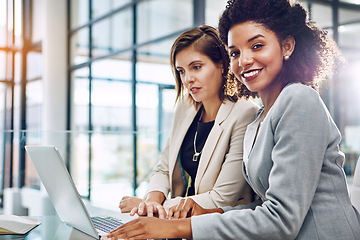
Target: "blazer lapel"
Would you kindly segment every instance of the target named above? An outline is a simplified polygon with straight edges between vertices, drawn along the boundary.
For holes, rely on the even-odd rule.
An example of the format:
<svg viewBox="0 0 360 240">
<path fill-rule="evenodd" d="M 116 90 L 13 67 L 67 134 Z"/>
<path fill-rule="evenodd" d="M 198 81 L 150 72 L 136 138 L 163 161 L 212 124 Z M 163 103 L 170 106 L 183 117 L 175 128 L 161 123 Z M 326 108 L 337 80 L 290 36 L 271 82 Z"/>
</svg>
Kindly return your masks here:
<svg viewBox="0 0 360 240">
<path fill-rule="evenodd" d="M 193 120 L 196 115 L 197 111 L 194 107 L 190 107 L 183 116 L 183 118 L 179 118 L 176 122 L 174 122 L 172 137 L 173 141 L 171 143 L 171 148 L 172 150 L 170 154 L 169 152 L 169 172 L 171 178 L 173 174 L 173 173 L 180 149 L 181 146 L 183 142 L 185 136 Z"/>
<path fill-rule="evenodd" d="M 234 103 L 230 101 L 226 100 L 220 107 L 215 120 L 214 125 L 212 129 L 209 134 L 202 151 L 195 181 L 195 194 L 197 194 L 198 190 L 199 184 L 208 166 L 214 151 L 223 131 L 221 124 L 224 122 L 231 112 L 232 108 L 233 108 L 235 103 Z"/>
<path fill-rule="evenodd" d="M 244 139 L 243 148 L 244 146 L 243 155 L 243 161 L 246 166 L 248 164 L 248 160 L 252 150 L 255 140 L 256 135 L 258 131 L 260 119 L 260 115 L 261 115 L 262 110 L 261 108 L 258 112 L 256 117 L 254 121 L 248 125 L 245 132 Z"/>
<path fill-rule="evenodd" d="M 257 122 L 250 123 L 247 127 L 244 137 L 244 141 L 243 146 L 244 146 L 243 155 L 243 161 L 247 166 L 249 156 L 252 149 L 255 138 L 257 132 L 258 126 Z"/>
</svg>

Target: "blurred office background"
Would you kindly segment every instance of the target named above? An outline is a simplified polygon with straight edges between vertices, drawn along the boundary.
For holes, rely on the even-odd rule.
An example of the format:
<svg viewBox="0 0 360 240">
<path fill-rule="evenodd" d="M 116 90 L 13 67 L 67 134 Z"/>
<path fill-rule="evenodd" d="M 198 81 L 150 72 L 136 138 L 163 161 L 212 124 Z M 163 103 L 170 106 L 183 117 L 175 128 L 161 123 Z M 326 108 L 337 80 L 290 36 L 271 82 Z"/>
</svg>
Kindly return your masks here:
<svg viewBox="0 0 360 240">
<path fill-rule="evenodd" d="M 59 149 L 82 196 L 94 205 L 114 209 L 123 195 L 143 196 L 150 176 L 171 128 L 175 101 L 174 80 L 169 64 L 169 51 L 173 41 L 182 32 L 190 28 L 204 23 L 217 27 L 218 18 L 225 7 L 227 0 L 29 0 L 0 0 L 0 206 L 16 213 L 38 208 L 39 203 L 46 198 L 37 174 L 24 149 L 25 144 L 37 145 L 42 144 L 55 145 Z M 328 31 L 338 44 L 347 61 L 346 65 L 321 88 L 321 94 L 343 136 L 341 147 L 347 158 L 344 169 L 350 183 L 356 161 L 360 153 L 360 73 L 360 0 L 310 0 L 300 1 L 309 12 L 312 20 Z"/>
</svg>

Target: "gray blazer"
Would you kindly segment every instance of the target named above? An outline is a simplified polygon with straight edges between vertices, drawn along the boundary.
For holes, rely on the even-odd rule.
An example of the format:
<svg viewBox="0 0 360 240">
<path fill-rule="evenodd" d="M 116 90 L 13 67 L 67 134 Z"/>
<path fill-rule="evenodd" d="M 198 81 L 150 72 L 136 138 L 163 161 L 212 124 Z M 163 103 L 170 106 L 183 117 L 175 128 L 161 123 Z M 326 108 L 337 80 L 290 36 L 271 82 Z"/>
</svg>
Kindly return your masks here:
<svg viewBox="0 0 360 240">
<path fill-rule="evenodd" d="M 245 132 L 247 125 L 253 121 L 259 108 L 254 102 L 241 99 L 235 103 L 227 100 L 222 103 L 218 111 L 213 128 L 210 132 L 203 148 L 194 184 L 195 188 L 195 196 L 189 196 L 204 208 L 211 208 L 236 205 L 240 197 L 243 198 L 245 204 L 251 202 L 250 198 L 251 189 L 245 180 L 243 174 L 236 170 L 242 167 L 243 150 L 242 146 Z M 167 199 L 164 203 L 165 209 L 178 204 L 183 195 L 185 188 L 182 172 L 178 159 L 179 151 L 185 136 L 197 112 L 193 105 L 187 101 L 181 100 L 177 105 L 174 117 L 173 128 L 149 183 L 148 192 L 155 191 L 161 191 L 167 196 L 171 192 L 171 199 Z"/>
<path fill-rule="evenodd" d="M 225 214 L 213 214 L 191 217 L 193 239 L 295 239 L 314 240 L 318 239 L 351 240 L 360 239 L 360 215 L 350 203 L 345 176 L 343 171 L 344 155 L 339 150 L 340 134 L 323 102 L 316 91 L 304 85 L 297 83 L 285 87 L 261 124 L 258 118 L 247 128 L 244 141 L 244 160 L 243 169 L 245 178 L 255 191 L 261 197 L 260 205 L 253 209 L 248 209 L 255 206 L 241 206 L 234 208 L 224 208 Z M 253 139 L 260 124 L 259 132 L 255 144 Z"/>
</svg>

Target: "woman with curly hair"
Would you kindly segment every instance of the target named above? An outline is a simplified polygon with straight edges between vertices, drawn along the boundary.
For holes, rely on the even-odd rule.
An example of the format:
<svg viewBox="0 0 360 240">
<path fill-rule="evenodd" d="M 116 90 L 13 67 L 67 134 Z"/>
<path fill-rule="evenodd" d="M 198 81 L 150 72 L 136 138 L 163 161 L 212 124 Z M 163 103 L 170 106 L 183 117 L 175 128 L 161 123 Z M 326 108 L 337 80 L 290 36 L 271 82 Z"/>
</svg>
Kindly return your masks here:
<svg viewBox="0 0 360 240">
<path fill-rule="evenodd" d="M 229 57 L 216 29 L 205 25 L 190 29 L 179 36 L 173 44 L 170 55 L 171 66 L 175 76 L 177 96 L 177 103 L 172 131 L 149 183 L 147 195 L 143 199 L 133 196 L 126 196 L 122 198 L 119 206 L 122 212 L 128 212 L 132 215 L 137 214 L 151 216 L 156 215 L 164 219 L 169 207 L 175 206 L 183 199 L 191 198 L 204 208 L 213 208 L 231 205 L 246 204 L 252 201 L 255 195 L 245 180 L 243 175 L 238 171 L 242 164 L 242 146 L 244 135 L 247 125 L 253 121 L 259 106 L 249 100 L 244 99 L 238 100 L 237 91 L 238 81 L 228 81 Z M 248 90 L 239 94 L 245 98 L 249 98 L 253 93 Z"/>
<path fill-rule="evenodd" d="M 339 131 L 316 90 L 321 80 L 332 71 L 339 56 L 336 46 L 323 31 L 307 20 L 305 10 L 298 4 L 291 5 L 288 0 L 230 0 L 219 21 L 219 29 L 222 40 L 227 47 L 231 60 L 230 66 L 233 73 L 250 91 L 258 92 L 264 106 L 259 111 L 255 120 L 247 128 L 244 140 L 243 172 L 248 183 L 261 198 L 257 201 L 245 206 L 229 207 L 214 209 L 204 209 L 190 199 L 183 201 L 169 213 L 175 220 L 139 219 L 124 225 L 110 235 L 125 238 L 181 237 L 199 239 L 335 239 L 354 240 L 360 238 L 360 216 L 350 201 L 343 167 L 344 155 L 339 149 L 341 137 Z M 186 218 L 189 213 L 192 217 Z"/>
</svg>

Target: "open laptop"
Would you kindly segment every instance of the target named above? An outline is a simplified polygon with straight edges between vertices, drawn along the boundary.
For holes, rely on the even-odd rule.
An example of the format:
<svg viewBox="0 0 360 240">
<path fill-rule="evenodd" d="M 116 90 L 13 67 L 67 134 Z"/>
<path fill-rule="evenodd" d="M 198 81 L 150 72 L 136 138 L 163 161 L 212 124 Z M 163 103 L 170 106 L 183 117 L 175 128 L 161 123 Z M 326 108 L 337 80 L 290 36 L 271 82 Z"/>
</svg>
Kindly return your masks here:
<svg viewBox="0 0 360 240">
<path fill-rule="evenodd" d="M 123 224 L 123 222 L 113 217 L 95 217 L 91 218 L 79 194 L 71 177 L 68 172 L 61 156 L 55 146 L 24 146 L 33 163 L 48 194 L 50 199 L 54 206 L 60 219 L 64 222 L 77 229 L 93 237 L 98 239 L 105 234 Z"/>
</svg>

